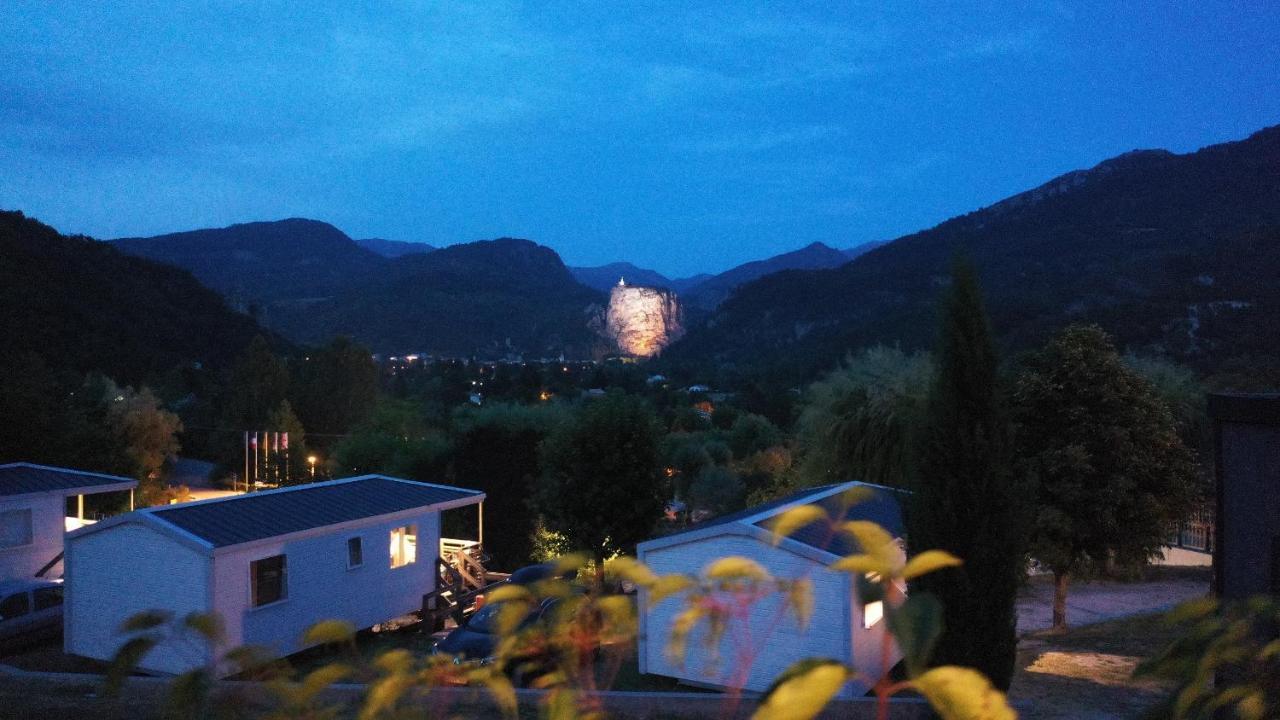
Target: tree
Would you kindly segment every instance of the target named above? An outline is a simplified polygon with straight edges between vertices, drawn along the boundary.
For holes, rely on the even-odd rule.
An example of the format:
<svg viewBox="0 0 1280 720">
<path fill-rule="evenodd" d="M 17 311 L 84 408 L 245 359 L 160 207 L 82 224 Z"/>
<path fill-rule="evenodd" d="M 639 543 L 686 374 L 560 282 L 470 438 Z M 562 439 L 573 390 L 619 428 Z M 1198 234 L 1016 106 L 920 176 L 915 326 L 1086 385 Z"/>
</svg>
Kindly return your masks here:
<svg viewBox="0 0 1280 720">
<path fill-rule="evenodd" d="M 536 520 L 530 501 L 536 487 L 539 473 L 538 449 L 540 444 L 565 417 L 565 410 L 559 405 L 526 406 L 496 404 L 478 408 L 464 405 L 455 412 L 453 422 L 455 482 L 460 486 L 482 490 L 487 494 L 483 509 L 486 529 L 485 549 L 494 559 L 495 567 L 513 569 L 531 560 Z"/>
<path fill-rule="evenodd" d="M 778 445 L 782 440 L 782 433 L 773 423 L 763 416 L 751 413 L 744 413 L 737 417 L 729 430 L 728 443 L 736 459 L 744 459 L 756 453 Z"/>
<path fill-rule="evenodd" d="M 933 370 L 932 362 L 926 354 L 907 355 L 897 348 L 874 347 L 844 361 L 843 365 L 810 386 L 797 426 L 797 437 L 801 454 L 800 481 L 807 485 L 819 485 L 856 479 L 894 487 L 905 487 L 908 481 L 914 446 L 923 421 L 923 414 Z"/>
<path fill-rule="evenodd" d="M 291 404 L 286 400 L 282 400 L 279 406 L 268 416 L 266 430 L 284 434 L 287 439 L 287 450 L 282 457 L 275 459 L 281 467 L 287 467 L 284 480 L 290 483 L 306 482 L 310 479 L 307 459 L 308 453 L 304 428 L 301 422 L 293 411 Z"/>
<path fill-rule="evenodd" d="M 689 502 L 691 509 L 705 511 L 714 516 L 741 509 L 744 505 L 746 491 L 740 477 L 728 468 L 713 465 L 703 469 L 692 482 L 689 491 Z"/>
<path fill-rule="evenodd" d="M 259 431 L 264 429 L 270 415 L 286 398 L 289 388 L 289 372 L 284 362 L 273 353 L 266 339 L 259 335 L 250 344 L 237 360 L 232 370 L 224 407 L 224 415 L 228 423 L 237 430 Z"/>
<path fill-rule="evenodd" d="M 377 403 L 379 386 L 379 371 L 367 349 L 346 338 L 339 337 L 326 347 L 314 350 L 301 361 L 293 395 L 294 404 L 305 426 L 314 434 L 345 434 L 369 419 Z"/>
<path fill-rule="evenodd" d="M 165 462 L 175 456 L 179 450 L 177 435 L 182 429 L 181 420 L 174 414 L 161 408 L 158 401 L 147 387 L 137 391 L 130 387 L 118 387 L 113 381 L 105 380 L 103 394 L 108 426 L 117 439 L 131 474 L 139 480 L 143 504 L 158 502 L 163 489 L 160 480 L 160 472 Z"/>
<path fill-rule="evenodd" d="M 661 516 L 669 490 L 657 463 L 660 433 L 654 412 L 642 399 L 616 392 L 582 404 L 574 418 L 557 428 L 542 444 L 540 455 L 542 475 L 536 498 L 548 530 L 564 536 L 575 548 L 588 552 L 601 568 L 603 559 L 629 549 L 648 536 Z"/>
<path fill-rule="evenodd" d="M 1180 439 L 1176 420 L 1153 386 L 1124 364 L 1105 332 L 1095 326 L 1068 326 L 1027 361 L 1015 384 L 1014 400 L 1020 470 L 1036 489 L 1036 509 L 1031 541 L 1031 554 L 1053 572 L 1055 584 L 1053 627 L 1066 627 L 1065 605 L 1069 578 L 1075 572 L 1113 560 L 1122 563 L 1145 562 L 1162 548 L 1171 524 L 1185 516 L 1194 497 L 1196 471 L 1193 454 Z"/>
<path fill-rule="evenodd" d="M 1027 514 L 1025 493 L 1011 470 L 1007 418 L 1002 408 L 998 382 L 998 358 L 974 273 L 962 260 L 954 267 L 952 285 L 943 303 L 937 371 L 929 396 L 920 446 L 920 459 L 908 512 L 908 536 L 913 547 L 942 549 L 964 560 L 962 566 L 926 576 L 915 583 L 916 589 L 936 596 L 944 605 L 943 630 L 931 659 L 934 665 L 959 664 L 981 669 L 999 688 L 1008 689 L 1016 657 L 1016 593 L 1024 572 Z"/>
</svg>

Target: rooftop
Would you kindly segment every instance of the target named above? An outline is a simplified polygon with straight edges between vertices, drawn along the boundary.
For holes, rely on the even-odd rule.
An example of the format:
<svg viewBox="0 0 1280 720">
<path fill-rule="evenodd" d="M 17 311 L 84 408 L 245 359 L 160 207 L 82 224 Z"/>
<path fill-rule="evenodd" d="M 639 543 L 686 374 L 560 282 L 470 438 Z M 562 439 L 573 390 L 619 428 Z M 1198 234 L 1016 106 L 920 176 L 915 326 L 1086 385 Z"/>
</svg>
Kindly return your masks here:
<svg viewBox="0 0 1280 720">
<path fill-rule="evenodd" d="M 906 491 L 855 481 L 803 489 L 769 502 L 740 511 L 719 516 L 692 526 L 684 530 L 648 542 L 658 542 L 715 527 L 736 524 L 768 530 L 775 518 L 787 510 L 798 505 L 811 504 L 821 507 L 831 516 L 841 521 L 864 520 L 875 522 L 897 538 L 906 536 L 899 501 Z M 857 551 L 856 545 L 846 535 L 834 533 L 827 523 L 815 522 L 800 528 L 789 536 L 792 540 L 835 556 L 845 556 Z M 859 487 L 867 488 L 873 491 L 871 497 L 851 504 L 845 492 Z"/>
<path fill-rule="evenodd" d="M 377 475 L 368 475 L 222 498 L 152 508 L 140 511 L 218 548 L 429 506 L 470 504 L 484 500 L 484 493 L 474 490 L 429 484 Z"/>
<path fill-rule="evenodd" d="M 131 478 L 21 462 L 0 465 L 0 496 L 8 496 L 38 493 L 60 493 L 66 495 L 107 492 L 131 489 L 137 487 L 137 481 Z"/>
</svg>

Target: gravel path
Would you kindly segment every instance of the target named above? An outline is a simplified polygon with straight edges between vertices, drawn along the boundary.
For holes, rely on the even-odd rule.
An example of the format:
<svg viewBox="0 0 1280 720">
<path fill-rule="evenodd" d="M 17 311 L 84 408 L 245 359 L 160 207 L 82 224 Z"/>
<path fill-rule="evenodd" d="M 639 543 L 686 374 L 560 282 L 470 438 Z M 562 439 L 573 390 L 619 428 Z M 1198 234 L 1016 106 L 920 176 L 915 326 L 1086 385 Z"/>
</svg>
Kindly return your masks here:
<svg viewBox="0 0 1280 720">
<path fill-rule="evenodd" d="M 1067 605 L 1067 621 L 1069 626 L 1081 626 L 1133 615 L 1165 610 L 1185 601 L 1205 596 L 1209 591 L 1207 579 L 1177 578 L 1128 583 L 1114 582 L 1092 582 L 1073 585 L 1068 588 Z M 1051 578 L 1038 577 L 1032 579 L 1018 597 L 1018 630 L 1020 634 L 1047 629 L 1051 626 L 1052 614 L 1053 588 Z"/>
</svg>

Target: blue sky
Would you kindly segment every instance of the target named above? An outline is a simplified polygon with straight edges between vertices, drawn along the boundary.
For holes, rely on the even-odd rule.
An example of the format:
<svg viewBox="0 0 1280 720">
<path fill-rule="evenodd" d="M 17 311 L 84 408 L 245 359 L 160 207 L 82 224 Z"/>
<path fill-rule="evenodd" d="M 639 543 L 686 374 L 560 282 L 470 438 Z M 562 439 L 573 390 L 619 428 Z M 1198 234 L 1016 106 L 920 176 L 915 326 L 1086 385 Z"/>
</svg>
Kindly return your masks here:
<svg viewBox="0 0 1280 720">
<path fill-rule="evenodd" d="M 625 259 L 675 275 L 712 271 L 821 240 L 838 248 L 906 234 L 1130 149 L 1156 147 L 1188 151 L 1280 123 L 1280 6 L 1273 3 L 688 3 L 501 4 L 367 3 L 229 3 L 176 11 L 168 3 L 6 3 L 0 6 L 0 207 L 23 210 L 65 231 L 115 238 L 294 216 L 328 220 L 350 234 L 445 244 L 507 235 L 531 238 L 558 250 L 571 265 Z"/>
</svg>

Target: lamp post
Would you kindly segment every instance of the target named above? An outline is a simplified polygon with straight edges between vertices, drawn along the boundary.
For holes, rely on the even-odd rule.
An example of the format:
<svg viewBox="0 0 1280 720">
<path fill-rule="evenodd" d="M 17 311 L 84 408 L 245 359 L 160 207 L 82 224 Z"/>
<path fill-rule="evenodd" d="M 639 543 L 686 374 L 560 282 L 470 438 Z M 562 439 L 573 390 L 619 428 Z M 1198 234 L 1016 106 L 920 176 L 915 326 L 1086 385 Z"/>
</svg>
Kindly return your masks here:
<svg viewBox="0 0 1280 720">
<path fill-rule="evenodd" d="M 313 454 L 307 457 L 307 461 L 309 465 L 310 471 L 310 478 L 313 482 L 315 478 L 315 470 L 317 461 L 317 457 Z"/>
</svg>

